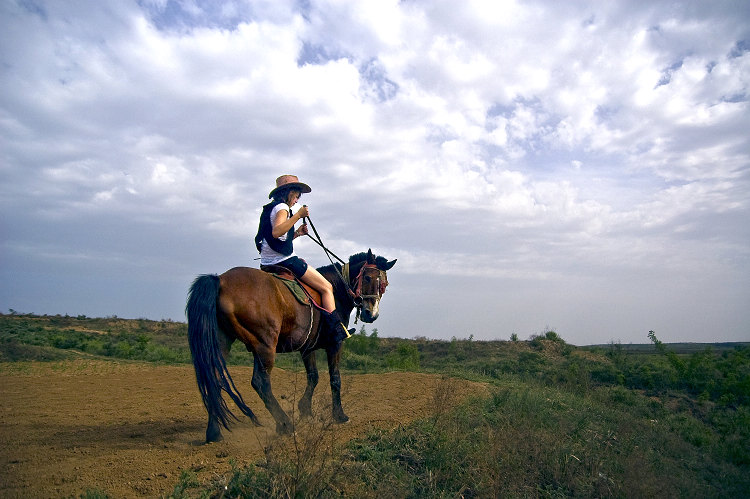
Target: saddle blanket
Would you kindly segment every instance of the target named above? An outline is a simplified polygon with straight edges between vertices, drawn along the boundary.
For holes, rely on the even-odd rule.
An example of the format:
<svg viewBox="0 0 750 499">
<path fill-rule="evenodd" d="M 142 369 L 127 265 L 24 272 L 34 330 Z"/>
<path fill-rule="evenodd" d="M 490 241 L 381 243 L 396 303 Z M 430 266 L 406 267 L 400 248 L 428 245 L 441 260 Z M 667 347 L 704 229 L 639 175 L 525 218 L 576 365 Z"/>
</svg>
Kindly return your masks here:
<svg viewBox="0 0 750 499">
<path fill-rule="evenodd" d="M 310 304 L 309 298 L 307 294 L 302 287 L 296 280 L 288 279 L 277 274 L 271 274 L 276 278 L 282 281 L 286 285 L 293 295 L 301 304 L 306 305 Z"/>
</svg>

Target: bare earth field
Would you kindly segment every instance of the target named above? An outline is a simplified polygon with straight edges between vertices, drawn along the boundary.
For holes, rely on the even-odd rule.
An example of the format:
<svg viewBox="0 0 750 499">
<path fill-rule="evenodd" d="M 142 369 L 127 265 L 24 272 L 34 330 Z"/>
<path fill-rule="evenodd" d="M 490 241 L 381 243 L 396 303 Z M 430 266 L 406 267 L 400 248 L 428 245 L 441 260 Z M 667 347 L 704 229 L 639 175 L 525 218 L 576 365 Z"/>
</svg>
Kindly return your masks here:
<svg viewBox="0 0 750 499">
<path fill-rule="evenodd" d="M 76 360 L 50 363 L 0 363 L 0 497 L 77 497 L 88 489 L 97 489 L 115 497 L 158 497 L 172 492 L 183 470 L 196 472 L 202 484 L 230 472 L 230 459 L 239 467 L 256 462 L 263 457 L 263 448 L 276 439 L 273 420 L 250 385 L 251 367 L 236 367 L 231 369 L 235 382 L 249 406 L 255 411 L 264 426 L 256 428 L 244 415 L 220 443 L 204 445 L 206 414 L 196 387 L 192 366 L 162 366 L 89 360 Z M 342 401 L 351 422 L 333 427 L 337 440 L 345 441 L 377 428 L 390 429 L 431 414 L 440 377 L 426 374 L 393 372 L 385 374 L 342 375 Z M 305 374 L 274 369 L 272 376 L 275 394 L 284 408 L 291 414 L 304 387 Z M 314 398 L 316 417 L 330 414 L 330 389 L 326 372 L 321 372 L 321 380 Z M 452 385 L 457 391 L 455 401 L 487 389 L 477 383 L 461 382 Z"/>
</svg>

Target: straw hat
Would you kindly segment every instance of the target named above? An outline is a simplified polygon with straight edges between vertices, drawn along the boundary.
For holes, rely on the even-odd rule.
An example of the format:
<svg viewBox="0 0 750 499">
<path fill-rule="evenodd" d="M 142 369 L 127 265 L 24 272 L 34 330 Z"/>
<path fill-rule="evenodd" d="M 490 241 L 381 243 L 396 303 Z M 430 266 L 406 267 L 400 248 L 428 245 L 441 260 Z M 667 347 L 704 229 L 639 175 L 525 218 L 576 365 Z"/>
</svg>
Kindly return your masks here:
<svg viewBox="0 0 750 499">
<path fill-rule="evenodd" d="M 303 193 L 307 193 L 311 192 L 311 188 L 307 184 L 300 182 L 297 176 L 293 175 L 282 175 L 276 179 L 276 187 L 269 193 L 269 198 L 273 198 L 273 195 L 280 189 L 286 187 L 292 187 L 298 189 Z"/>
</svg>

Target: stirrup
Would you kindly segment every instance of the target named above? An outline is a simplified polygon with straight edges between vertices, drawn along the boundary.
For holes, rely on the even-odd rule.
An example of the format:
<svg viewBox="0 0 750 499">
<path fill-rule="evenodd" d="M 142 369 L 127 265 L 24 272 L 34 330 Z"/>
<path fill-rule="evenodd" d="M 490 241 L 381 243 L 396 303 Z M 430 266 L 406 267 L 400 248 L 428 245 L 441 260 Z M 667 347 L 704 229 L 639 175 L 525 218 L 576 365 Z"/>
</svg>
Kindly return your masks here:
<svg viewBox="0 0 750 499">
<path fill-rule="evenodd" d="M 339 332 L 334 337 L 335 341 L 342 341 L 349 338 L 356 332 L 355 328 L 347 330 L 343 322 L 339 322 L 338 325 Z M 339 331 L 343 330 L 345 336 Z"/>
</svg>

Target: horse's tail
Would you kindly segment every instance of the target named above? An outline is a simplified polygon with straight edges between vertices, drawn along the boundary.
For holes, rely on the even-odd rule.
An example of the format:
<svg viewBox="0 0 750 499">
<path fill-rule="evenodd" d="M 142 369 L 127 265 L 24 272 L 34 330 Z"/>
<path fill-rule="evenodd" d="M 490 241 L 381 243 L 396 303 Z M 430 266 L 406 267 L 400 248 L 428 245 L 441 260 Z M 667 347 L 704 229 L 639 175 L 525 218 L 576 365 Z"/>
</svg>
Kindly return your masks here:
<svg viewBox="0 0 750 499">
<path fill-rule="evenodd" d="M 233 382 L 224 359 L 218 337 L 219 329 L 217 317 L 217 300 L 221 281 L 217 275 L 201 275 L 195 279 L 190 289 L 186 309 L 188 321 L 188 336 L 198 387 L 209 416 L 215 416 L 227 430 L 231 419 L 237 420 L 236 416 L 231 412 L 222 396 L 221 391 L 225 391 L 244 414 L 250 417 L 254 423 L 259 424 L 258 419 L 244 401 Z"/>
</svg>

